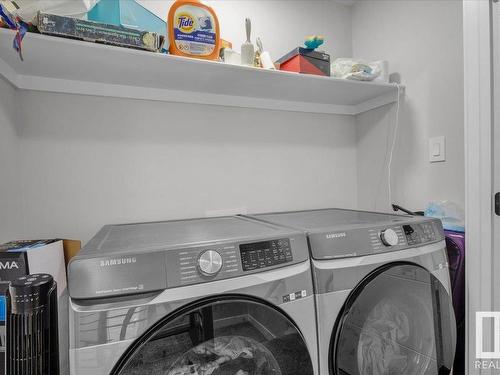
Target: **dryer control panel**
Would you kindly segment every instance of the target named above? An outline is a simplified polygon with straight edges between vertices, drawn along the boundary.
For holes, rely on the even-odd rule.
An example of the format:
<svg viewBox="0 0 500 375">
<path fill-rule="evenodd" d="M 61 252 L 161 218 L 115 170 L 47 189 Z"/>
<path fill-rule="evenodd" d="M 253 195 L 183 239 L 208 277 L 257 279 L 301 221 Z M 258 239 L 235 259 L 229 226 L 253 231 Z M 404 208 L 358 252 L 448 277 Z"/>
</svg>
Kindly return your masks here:
<svg viewBox="0 0 500 375">
<path fill-rule="evenodd" d="M 412 222 L 408 221 L 400 223 L 368 227 L 361 227 L 332 231 L 319 231 L 309 235 L 313 258 L 318 260 L 325 259 L 333 259 L 351 257 L 355 257 L 394 251 L 420 246 L 443 240 L 444 236 L 442 226 L 439 220 L 433 219 L 422 219 L 418 222 Z"/>
</svg>

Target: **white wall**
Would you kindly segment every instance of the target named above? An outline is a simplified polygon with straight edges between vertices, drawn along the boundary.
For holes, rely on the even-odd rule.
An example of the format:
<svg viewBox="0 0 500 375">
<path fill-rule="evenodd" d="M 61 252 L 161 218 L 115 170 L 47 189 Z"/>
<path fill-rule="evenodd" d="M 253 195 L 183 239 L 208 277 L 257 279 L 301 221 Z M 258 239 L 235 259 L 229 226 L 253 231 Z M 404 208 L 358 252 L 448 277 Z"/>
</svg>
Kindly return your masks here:
<svg viewBox="0 0 500 375">
<path fill-rule="evenodd" d="M 16 93 L 14 88 L 2 78 L 0 76 L 0 243 L 19 238 L 21 234 L 21 206 L 20 181 L 18 165 L 19 148 L 19 144 L 15 126 L 17 113 L 15 98 Z"/>
<path fill-rule="evenodd" d="M 19 100 L 23 103 L 17 125 L 19 135 L 22 190 L 9 192 L 6 196 L 24 197 L 23 237 L 62 237 L 88 240 L 103 224 L 205 216 L 212 211 L 236 208 L 253 212 L 332 206 L 352 207 L 356 205 L 356 134 L 354 117 L 217 107 L 34 92 L 19 92 Z M 266 46 L 277 57 L 301 43 L 307 34 L 324 33 L 332 52 L 343 55 L 351 53 L 351 8 L 328 1 L 294 2 L 258 1 L 210 1 L 219 14 L 224 35 L 236 34 L 232 41 L 239 46 L 244 38 L 244 17 L 251 17 Z M 170 2 L 143 1 L 164 17 Z M 279 24 L 287 25 L 287 29 L 275 27 Z"/>
<path fill-rule="evenodd" d="M 15 90 L 0 81 L 0 144 L 2 177 L 0 203 L 4 206 L 0 239 L 60 236 L 88 240 L 102 224 L 202 216 L 211 211 L 239 208 L 254 212 L 336 206 L 388 210 L 386 164 L 395 107 L 387 106 L 353 117 L 230 108 L 31 92 L 18 92 L 22 108 L 17 118 L 13 101 Z M 463 129 L 462 100 L 461 8 L 455 1 L 413 2 L 377 1 L 359 2 L 352 8 L 327 1 L 298 2 L 280 1 L 228 1 L 213 2 L 226 29 L 242 30 L 237 45 L 243 40 L 243 18 L 250 16 L 265 38 L 264 42 L 275 55 L 285 53 L 311 32 L 324 33 L 327 39 L 326 49 L 334 56 L 358 55 L 368 58 L 383 58 L 391 61 L 391 70 L 399 72 L 407 88 L 405 104 L 402 108 L 400 130 L 394 160 L 393 179 L 394 201 L 413 209 L 421 208 L 430 199 L 451 199 L 463 204 Z M 446 134 L 448 159 L 447 163 L 431 164 L 427 162 L 427 138 Z M 271 26 L 277 13 L 292 26 L 288 32 Z M 169 8 L 167 2 L 151 1 L 160 14 Z M 24 218 L 22 227 L 19 212 L 22 197 Z M 235 9 L 239 15 L 231 20 L 230 11 Z M 318 31 L 309 29 L 310 23 L 319 25 Z M 19 183 L 16 171 L 23 172 Z"/>
<path fill-rule="evenodd" d="M 353 8 L 353 52 L 356 57 L 390 60 L 390 72 L 399 72 L 402 84 L 406 85 L 406 96 L 401 109 L 399 134 L 394 155 L 393 172 L 393 201 L 414 210 L 424 208 L 428 201 L 448 199 L 464 206 L 463 66 L 462 45 L 462 2 L 453 0 L 427 1 L 377 1 L 357 1 Z M 386 158 L 391 139 L 387 136 L 393 128 L 395 115 L 393 108 L 380 108 L 358 116 L 358 158 L 359 204 L 361 208 L 374 209 L 388 209 Z M 447 161 L 442 163 L 428 163 L 428 137 L 446 135 Z"/>
<path fill-rule="evenodd" d="M 24 109 L 19 124 L 25 207 L 25 234 L 31 237 L 60 236 L 88 240 L 103 224 L 205 216 L 207 211 L 245 207 L 252 212 L 334 206 L 353 207 L 356 203 L 356 138 L 354 117 L 175 104 L 156 102 L 30 92 L 22 92 L 20 96 Z"/>
<path fill-rule="evenodd" d="M 335 3 L 331 0 L 310 0 L 306 1 L 272 0 L 211 0 L 202 2 L 213 8 L 217 15 L 221 29 L 221 37 L 233 43 L 233 49 L 240 51 L 241 44 L 246 40 L 245 27 L 245 18 L 250 18 L 252 22 L 252 41 L 255 45 L 255 38 L 260 36 L 266 50 L 270 51 L 272 57 L 276 60 L 296 47 L 302 45 L 306 36 L 314 34 L 324 35 L 325 43 L 322 48 L 334 56 L 348 56 L 352 55 L 351 16 L 352 7 L 342 4 Z M 165 20 L 169 9 L 173 1 L 161 0 L 139 0 L 140 3 Z"/>
</svg>

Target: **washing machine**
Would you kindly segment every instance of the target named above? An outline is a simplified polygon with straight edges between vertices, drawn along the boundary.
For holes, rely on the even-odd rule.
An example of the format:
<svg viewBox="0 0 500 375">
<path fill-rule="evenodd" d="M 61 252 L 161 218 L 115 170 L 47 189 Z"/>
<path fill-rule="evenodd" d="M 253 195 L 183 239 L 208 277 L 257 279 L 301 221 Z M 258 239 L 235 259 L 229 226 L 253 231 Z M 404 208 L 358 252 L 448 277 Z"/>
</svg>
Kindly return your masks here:
<svg viewBox="0 0 500 375">
<path fill-rule="evenodd" d="M 183 375 L 272 375 L 317 375 L 317 342 L 314 315 L 314 300 L 312 278 L 306 238 L 303 232 L 239 217 L 224 217 L 177 221 L 105 226 L 69 264 L 70 322 L 70 359 L 72 375 L 136 375 L 140 374 Z"/>
<path fill-rule="evenodd" d="M 317 313 L 318 346 L 320 375 L 436 375 L 449 374 L 452 368 L 456 344 L 456 331 L 450 287 L 450 279 L 443 230 L 440 220 L 421 217 L 407 216 L 335 209 L 256 215 L 256 219 L 302 230 L 307 233 L 310 247 Z"/>
</svg>

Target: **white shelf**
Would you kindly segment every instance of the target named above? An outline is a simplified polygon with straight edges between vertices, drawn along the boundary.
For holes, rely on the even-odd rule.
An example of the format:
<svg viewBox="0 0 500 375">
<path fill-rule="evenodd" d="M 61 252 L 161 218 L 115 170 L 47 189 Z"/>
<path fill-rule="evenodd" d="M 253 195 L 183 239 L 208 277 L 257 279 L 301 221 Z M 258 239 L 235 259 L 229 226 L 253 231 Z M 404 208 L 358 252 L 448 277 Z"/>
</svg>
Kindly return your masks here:
<svg viewBox="0 0 500 375">
<path fill-rule="evenodd" d="M 0 28 L 0 73 L 16 87 L 28 90 L 164 101 L 317 113 L 354 115 L 396 101 L 398 91 L 395 85 L 375 82 L 360 82 L 277 71 L 268 71 L 256 68 L 227 65 L 221 63 L 184 58 L 36 34 L 27 34 L 23 42 L 23 62 L 11 46 L 15 32 Z"/>
</svg>

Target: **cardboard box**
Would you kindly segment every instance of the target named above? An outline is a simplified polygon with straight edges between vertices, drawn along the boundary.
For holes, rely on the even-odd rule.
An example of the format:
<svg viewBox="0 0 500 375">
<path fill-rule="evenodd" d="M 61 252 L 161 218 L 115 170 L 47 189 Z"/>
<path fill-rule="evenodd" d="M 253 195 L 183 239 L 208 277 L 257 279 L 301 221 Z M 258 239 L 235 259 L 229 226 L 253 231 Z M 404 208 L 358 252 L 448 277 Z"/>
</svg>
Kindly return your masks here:
<svg viewBox="0 0 500 375">
<path fill-rule="evenodd" d="M 11 280 L 30 274 L 41 273 L 51 274 L 57 283 L 58 301 L 59 356 L 60 366 L 60 374 L 69 374 L 69 359 L 68 312 L 68 297 L 66 271 L 63 244 L 63 240 L 57 239 L 44 240 L 14 241 L 0 245 L 0 366 L 0 374 L 5 374 L 5 347 L 6 343 L 5 338 L 5 293 Z"/>
<path fill-rule="evenodd" d="M 131 48 L 153 51 L 159 51 L 162 47 L 166 37 L 153 32 L 143 31 L 126 27 L 100 23 L 68 17 L 39 12 L 36 21 L 36 25 L 40 33 L 100 43 Z"/>
<path fill-rule="evenodd" d="M 81 241 L 75 240 L 63 239 L 64 257 L 66 266 L 67 266 L 70 260 L 80 251 L 81 247 Z"/>
<path fill-rule="evenodd" d="M 300 47 L 293 50 L 281 58 L 275 63 L 279 65 L 279 70 L 324 76 L 330 76 L 330 56 L 323 52 Z"/>
</svg>

